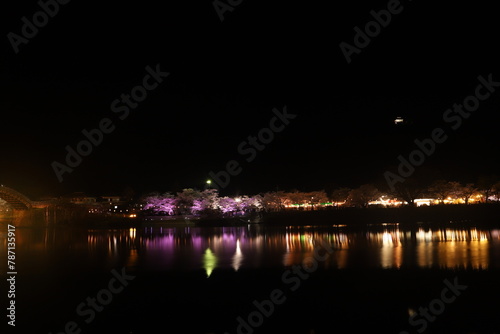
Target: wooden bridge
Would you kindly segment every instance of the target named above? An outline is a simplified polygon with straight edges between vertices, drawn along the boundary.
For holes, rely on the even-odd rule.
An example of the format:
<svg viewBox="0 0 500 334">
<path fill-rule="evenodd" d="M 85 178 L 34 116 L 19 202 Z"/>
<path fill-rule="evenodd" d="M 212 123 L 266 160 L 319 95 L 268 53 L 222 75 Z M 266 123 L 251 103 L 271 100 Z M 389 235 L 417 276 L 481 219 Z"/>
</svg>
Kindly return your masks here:
<svg viewBox="0 0 500 334">
<path fill-rule="evenodd" d="M 1 218 L 13 219 L 13 223 L 17 226 L 29 225 L 36 221 L 45 223 L 50 221 L 54 207 L 53 203 L 49 201 L 33 201 L 18 191 L 0 184 L 0 199 L 5 200 L 12 210 L 6 216 Z"/>
<path fill-rule="evenodd" d="M 11 188 L 1 185 L 0 188 L 0 199 L 4 200 L 15 210 L 29 210 L 33 207 L 34 203 L 30 199 L 24 195 Z"/>
</svg>

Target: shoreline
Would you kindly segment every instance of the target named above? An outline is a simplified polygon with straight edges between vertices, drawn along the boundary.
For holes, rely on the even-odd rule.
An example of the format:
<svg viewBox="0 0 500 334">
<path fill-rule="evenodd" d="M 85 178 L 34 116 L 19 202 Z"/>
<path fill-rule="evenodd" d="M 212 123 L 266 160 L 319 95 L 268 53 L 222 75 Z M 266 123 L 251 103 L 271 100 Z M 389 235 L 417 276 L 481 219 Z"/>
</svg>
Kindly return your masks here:
<svg viewBox="0 0 500 334">
<path fill-rule="evenodd" d="M 335 225 L 358 226 L 390 224 L 397 224 L 400 226 L 408 226 L 417 224 L 432 225 L 493 225 L 500 226 L 500 205 L 495 204 L 453 205 L 440 205 L 425 207 L 372 208 L 347 208 L 328 210 L 268 213 L 265 219 L 266 224 L 273 225 Z"/>
<path fill-rule="evenodd" d="M 257 215 L 230 217 L 205 218 L 177 216 L 178 217 L 164 216 L 130 218 L 107 216 L 94 216 L 77 219 L 73 222 L 66 220 L 62 222 L 48 224 L 35 221 L 31 224 L 18 226 L 22 227 L 70 227 L 93 228 L 134 228 L 147 226 L 198 227 L 229 227 L 253 225 L 260 226 L 317 226 L 351 228 L 362 227 L 381 227 L 396 226 L 406 228 L 427 226 L 446 227 L 500 227 L 500 204 L 491 203 L 489 204 L 457 205 L 438 205 L 426 207 L 368 208 L 337 208 L 309 211 L 296 211 L 262 212 Z M 0 219 L 0 222 L 10 222 L 8 218 Z"/>
</svg>

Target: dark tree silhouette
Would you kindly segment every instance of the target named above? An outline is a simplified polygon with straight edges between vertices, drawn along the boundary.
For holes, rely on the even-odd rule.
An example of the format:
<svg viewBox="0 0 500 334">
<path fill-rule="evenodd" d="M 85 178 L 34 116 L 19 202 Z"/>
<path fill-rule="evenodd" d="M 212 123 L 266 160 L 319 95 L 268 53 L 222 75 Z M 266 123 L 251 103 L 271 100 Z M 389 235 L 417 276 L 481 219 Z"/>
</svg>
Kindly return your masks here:
<svg viewBox="0 0 500 334">
<path fill-rule="evenodd" d="M 415 206 L 415 199 L 419 198 L 424 192 L 422 188 L 417 180 L 413 178 L 408 178 L 402 183 L 395 185 L 395 189 L 392 193 L 394 196 L 407 202 L 409 206 Z"/>
<path fill-rule="evenodd" d="M 358 188 L 351 190 L 348 197 L 347 201 L 348 205 L 366 208 L 369 202 L 375 200 L 380 197 L 381 194 L 377 188 L 371 184 L 364 184 Z"/>
</svg>

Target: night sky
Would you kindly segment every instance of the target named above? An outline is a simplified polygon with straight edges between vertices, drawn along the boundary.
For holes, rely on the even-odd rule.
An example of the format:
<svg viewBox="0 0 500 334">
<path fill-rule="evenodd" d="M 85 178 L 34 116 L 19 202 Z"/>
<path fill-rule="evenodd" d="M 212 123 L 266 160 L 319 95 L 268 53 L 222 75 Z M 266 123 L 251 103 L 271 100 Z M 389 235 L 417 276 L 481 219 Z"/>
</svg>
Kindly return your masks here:
<svg viewBox="0 0 500 334">
<path fill-rule="evenodd" d="M 365 2 L 342 1 L 336 3 L 275 1 L 243 1 L 221 21 L 211 1 L 123 2 L 106 3 L 74 0 L 59 7 L 59 12 L 26 44 L 20 44 L 17 55 L 7 37 L 10 31 L 21 36 L 22 16 L 30 19 L 41 8 L 35 0 L 5 3 L 1 15 L 3 41 L 0 67 L 1 153 L 0 182 L 32 197 L 57 196 L 79 191 L 95 195 L 119 193 L 129 186 L 139 194 L 151 191 L 178 191 L 184 188 L 203 188 L 210 172 L 222 171 L 230 160 L 240 161 L 242 170 L 220 193 L 227 195 L 254 193 L 271 190 L 328 190 L 342 186 L 355 187 L 368 182 L 384 185 L 384 171 L 397 169 L 398 155 L 406 156 L 417 147 L 412 141 L 429 137 L 433 128 L 443 127 L 450 136 L 419 169 L 419 173 L 465 182 L 476 181 L 479 175 L 500 174 L 498 127 L 500 107 L 500 87 L 455 131 L 443 121 L 443 112 L 474 92 L 480 75 L 500 80 L 497 12 L 491 4 L 449 2 L 438 6 L 433 2 L 401 1 L 402 9 L 348 64 L 339 46 L 342 41 L 354 45 L 355 26 L 362 28 L 373 19 L 369 11 L 386 9 L 389 1 Z M 88 156 L 59 182 L 51 164 L 55 161 L 64 163 L 67 145 L 74 148 L 84 138 L 81 131 L 95 129 L 103 118 L 110 118 L 115 127 Z M 298 115 L 249 163 L 238 151 L 239 144 L 269 125 L 274 109 L 283 110 L 285 105 L 289 114 Z M 142 83 L 148 66 L 154 69 L 158 63 L 161 71 L 170 73 L 123 121 L 111 108 L 112 102 Z M 393 121 L 399 115 L 411 123 L 397 127 Z"/>
</svg>

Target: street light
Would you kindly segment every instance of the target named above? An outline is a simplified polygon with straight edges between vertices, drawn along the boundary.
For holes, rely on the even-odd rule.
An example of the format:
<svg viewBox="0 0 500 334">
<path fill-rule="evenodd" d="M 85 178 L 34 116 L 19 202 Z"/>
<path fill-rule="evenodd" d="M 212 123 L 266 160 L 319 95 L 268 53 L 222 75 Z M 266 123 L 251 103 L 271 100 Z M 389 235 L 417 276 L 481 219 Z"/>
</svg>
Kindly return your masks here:
<svg viewBox="0 0 500 334">
<path fill-rule="evenodd" d="M 206 183 L 208 186 L 209 189 L 211 186 L 211 180 L 207 180 Z"/>
</svg>

